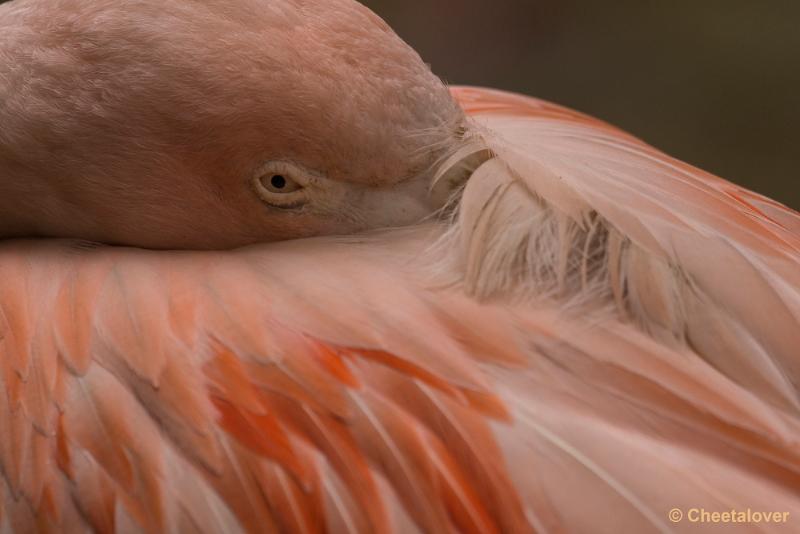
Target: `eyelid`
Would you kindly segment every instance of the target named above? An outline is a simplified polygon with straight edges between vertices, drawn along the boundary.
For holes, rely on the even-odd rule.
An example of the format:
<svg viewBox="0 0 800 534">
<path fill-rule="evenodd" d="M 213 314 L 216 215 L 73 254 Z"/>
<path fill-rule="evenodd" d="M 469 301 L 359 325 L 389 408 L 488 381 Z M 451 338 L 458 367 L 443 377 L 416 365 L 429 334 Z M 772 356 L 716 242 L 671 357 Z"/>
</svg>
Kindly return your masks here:
<svg viewBox="0 0 800 534">
<path fill-rule="evenodd" d="M 269 191 L 276 194 L 288 194 L 303 188 L 298 182 L 294 180 L 292 176 L 286 173 L 271 172 L 261 176 L 260 180 L 263 187 Z M 275 185 L 279 182 L 281 185 Z"/>
<path fill-rule="evenodd" d="M 281 208 L 288 209 L 300 207 L 308 201 L 308 192 L 306 188 L 314 179 L 309 173 L 297 165 L 283 161 L 273 161 L 265 164 L 257 170 L 252 181 L 255 191 L 262 201 L 271 206 Z M 286 180 L 288 188 L 277 190 L 272 186 L 270 180 L 275 176 L 281 176 Z"/>
</svg>

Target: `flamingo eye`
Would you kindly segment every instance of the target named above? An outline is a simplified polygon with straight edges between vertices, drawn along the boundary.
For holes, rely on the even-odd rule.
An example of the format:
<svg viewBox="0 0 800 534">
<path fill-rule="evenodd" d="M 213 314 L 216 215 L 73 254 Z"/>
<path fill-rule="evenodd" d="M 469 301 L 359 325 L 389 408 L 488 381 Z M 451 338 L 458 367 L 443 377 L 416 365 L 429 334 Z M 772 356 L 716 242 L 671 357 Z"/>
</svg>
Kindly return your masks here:
<svg viewBox="0 0 800 534">
<path fill-rule="evenodd" d="M 283 208 L 295 208 L 304 205 L 308 199 L 307 187 L 314 179 L 299 166 L 286 162 L 269 162 L 257 173 L 253 183 L 256 192 L 262 201 L 274 207 Z"/>
<path fill-rule="evenodd" d="M 303 188 L 302 186 L 292 179 L 284 174 L 267 174 L 269 175 L 262 176 L 260 180 L 263 187 L 271 193 L 280 194 L 285 194 L 294 192 Z"/>
</svg>

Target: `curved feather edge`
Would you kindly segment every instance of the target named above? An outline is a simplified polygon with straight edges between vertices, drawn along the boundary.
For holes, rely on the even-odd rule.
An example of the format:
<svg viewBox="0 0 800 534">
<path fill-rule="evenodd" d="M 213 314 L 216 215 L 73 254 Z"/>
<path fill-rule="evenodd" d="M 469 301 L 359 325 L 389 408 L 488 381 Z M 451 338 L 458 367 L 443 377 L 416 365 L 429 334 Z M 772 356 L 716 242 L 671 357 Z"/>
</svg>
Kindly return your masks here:
<svg viewBox="0 0 800 534">
<path fill-rule="evenodd" d="M 797 240 L 791 232 L 793 213 L 678 163 L 600 122 L 539 101 L 487 91 L 465 90 L 458 96 L 479 123 L 466 155 L 477 168 L 466 183 L 454 221 L 380 232 L 354 239 L 325 238 L 264 245 L 227 253 L 176 253 L 106 248 L 78 250 L 65 241 L 5 242 L 0 253 L 0 432 L 14 438 L 0 441 L 0 528 L 22 531 L 269 532 L 395 532 L 666 531 L 678 528 L 667 520 L 669 508 L 752 509 L 800 514 L 800 426 L 796 411 L 796 360 L 789 351 L 797 321 Z M 680 204 L 671 183 L 700 195 Z M 758 290 L 750 308 L 735 288 Z"/>
<path fill-rule="evenodd" d="M 447 272 L 461 273 L 457 280 L 478 297 L 550 299 L 585 315 L 587 309 L 607 310 L 610 306 L 657 340 L 678 347 L 688 347 L 734 381 L 796 415 L 800 406 L 800 358 L 800 235 L 793 232 L 800 223 L 800 215 L 790 209 L 678 161 L 600 121 L 532 98 L 485 89 L 457 88 L 453 91 L 474 121 L 473 132 L 495 156 L 477 169 L 465 186 L 453 226 L 441 246 L 446 251 Z"/>
</svg>

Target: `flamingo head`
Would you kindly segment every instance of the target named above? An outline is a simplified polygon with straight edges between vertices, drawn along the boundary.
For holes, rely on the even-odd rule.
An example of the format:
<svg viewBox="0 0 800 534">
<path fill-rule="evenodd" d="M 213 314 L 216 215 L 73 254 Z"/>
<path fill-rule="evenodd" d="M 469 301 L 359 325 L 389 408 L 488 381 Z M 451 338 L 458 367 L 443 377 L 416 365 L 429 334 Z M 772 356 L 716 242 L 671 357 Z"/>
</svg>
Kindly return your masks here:
<svg viewBox="0 0 800 534">
<path fill-rule="evenodd" d="M 16 0 L 0 8 L 0 166 L 2 205 L 0 235 L 62 236 L 151 248 L 227 248 L 258 242 L 328 234 L 346 234 L 372 228 L 414 223 L 441 207 L 443 195 L 430 195 L 432 168 L 458 144 L 463 115 L 446 88 L 419 56 L 370 10 L 352 0 L 212 0 L 201 2 L 146 0 L 107 2 Z"/>
</svg>

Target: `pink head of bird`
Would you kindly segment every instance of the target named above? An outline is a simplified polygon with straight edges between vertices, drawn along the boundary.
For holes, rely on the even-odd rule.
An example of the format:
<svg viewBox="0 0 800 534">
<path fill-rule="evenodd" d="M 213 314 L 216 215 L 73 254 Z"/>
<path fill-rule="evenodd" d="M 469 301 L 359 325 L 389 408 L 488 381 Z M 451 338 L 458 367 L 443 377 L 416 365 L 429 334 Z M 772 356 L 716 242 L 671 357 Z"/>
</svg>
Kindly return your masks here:
<svg viewBox="0 0 800 534">
<path fill-rule="evenodd" d="M 0 10 L 0 236 L 60 236 L 155 248 L 226 248 L 256 242 L 353 231 L 414 223 L 441 206 L 429 193 L 434 163 L 456 144 L 463 115 L 444 85 L 412 49 L 372 12 L 352 0 L 211 0 L 199 3 L 174 0 L 81 1 L 15 0 Z"/>
</svg>

